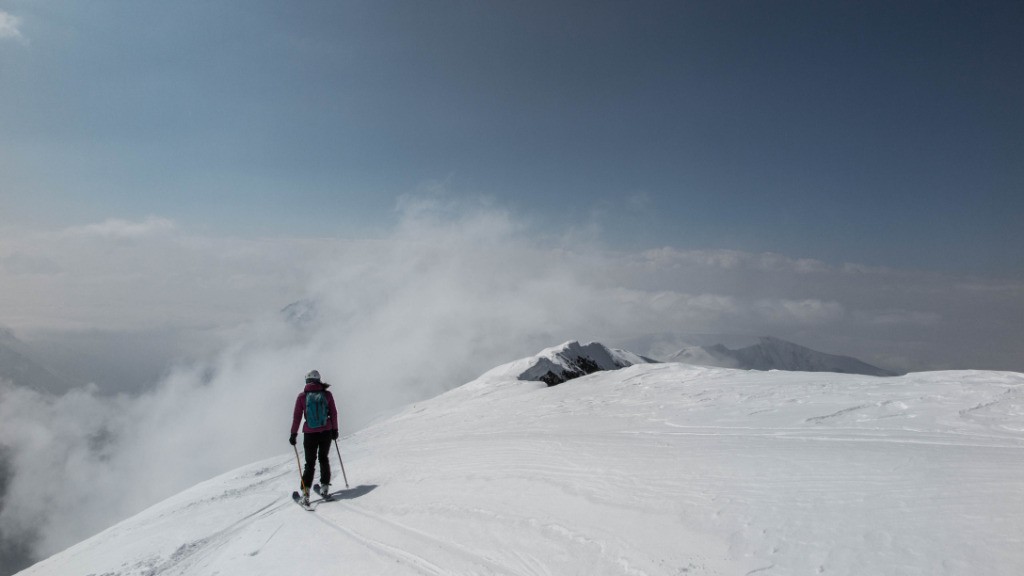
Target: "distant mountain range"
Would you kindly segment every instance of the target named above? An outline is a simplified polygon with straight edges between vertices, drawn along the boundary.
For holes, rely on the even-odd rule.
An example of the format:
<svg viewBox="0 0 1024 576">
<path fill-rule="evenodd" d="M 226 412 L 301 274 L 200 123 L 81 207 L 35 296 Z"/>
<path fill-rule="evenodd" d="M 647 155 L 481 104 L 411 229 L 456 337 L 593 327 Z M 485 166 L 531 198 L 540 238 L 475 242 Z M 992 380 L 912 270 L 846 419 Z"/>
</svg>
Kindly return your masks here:
<svg viewBox="0 0 1024 576">
<path fill-rule="evenodd" d="M 708 366 L 748 370 L 776 370 L 814 372 L 829 372 L 878 376 L 895 376 L 899 374 L 850 357 L 825 353 L 774 337 L 762 337 L 753 345 L 733 350 L 721 344 L 706 346 L 687 346 L 670 357 L 666 361 Z M 591 373 L 622 368 L 636 364 L 655 363 L 659 361 L 635 353 L 608 347 L 596 342 L 581 344 L 575 340 L 542 351 L 524 364 L 517 364 L 508 368 L 520 380 L 542 381 L 551 386 Z"/>
<path fill-rule="evenodd" d="M 721 344 L 706 346 L 687 346 L 670 357 L 666 361 L 708 366 L 754 370 L 777 370 L 819 372 L 831 372 L 880 376 L 897 376 L 897 373 L 866 363 L 853 357 L 836 355 L 816 351 L 794 343 L 771 337 L 762 337 L 757 344 L 739 349 L 731 349 Z"/>
</svg>

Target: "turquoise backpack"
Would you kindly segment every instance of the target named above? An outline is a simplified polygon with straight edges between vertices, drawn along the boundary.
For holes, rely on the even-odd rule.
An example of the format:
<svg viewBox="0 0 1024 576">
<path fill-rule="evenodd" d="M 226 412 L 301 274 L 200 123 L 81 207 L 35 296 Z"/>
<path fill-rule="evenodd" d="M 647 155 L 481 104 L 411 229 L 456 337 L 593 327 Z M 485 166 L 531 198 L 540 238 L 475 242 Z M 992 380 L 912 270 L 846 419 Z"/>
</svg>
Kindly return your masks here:
<svg viewBox="0 0 1024 576">
<path fill-rule="evenodd" d="M 306 393 L 306 402 L 305 415 L 306 423 L 309 428 L 320 428 L 326 425 L 329 414 L 328 399 L 325 391 L 310 391 Z"/>
</svg>

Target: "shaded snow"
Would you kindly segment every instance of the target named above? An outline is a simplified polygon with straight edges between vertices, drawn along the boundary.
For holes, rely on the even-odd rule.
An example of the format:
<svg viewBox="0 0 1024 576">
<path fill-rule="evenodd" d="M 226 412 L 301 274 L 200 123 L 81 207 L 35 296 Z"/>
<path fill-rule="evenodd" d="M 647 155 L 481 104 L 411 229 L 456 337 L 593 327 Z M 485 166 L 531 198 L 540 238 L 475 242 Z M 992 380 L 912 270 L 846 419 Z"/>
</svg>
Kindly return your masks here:
<svg viewBox="0 0 1024 576">
<path fill-rule="evenodd" d="M 27 576 L 99 575 L 470 574 L 796 575 L 800 574 L 1019 575 L 1024 565 L 1024 374 L 989 372 L 918 373 L 889 379 L 827 373 L 753 372 L 675 364 L 643 364 L 583 376 L 554 387 L 517 378 L 537 357 L 498 367 L 476 381 L 413 406 L 340 442 L 352 490 L 310 514 L 292 503 L 289 494 L 297 485 L 295 455 L 290 452 L 207 481 L 21 573 Z"/>
</svg>

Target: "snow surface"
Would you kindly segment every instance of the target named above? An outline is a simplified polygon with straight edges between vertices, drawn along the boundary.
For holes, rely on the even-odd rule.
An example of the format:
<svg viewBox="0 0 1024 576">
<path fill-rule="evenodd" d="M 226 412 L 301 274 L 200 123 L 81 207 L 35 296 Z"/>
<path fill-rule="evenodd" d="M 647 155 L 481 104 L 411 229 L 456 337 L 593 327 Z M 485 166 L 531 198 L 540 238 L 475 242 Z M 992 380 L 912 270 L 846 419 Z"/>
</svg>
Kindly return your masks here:
<svg viewBox="0 0 1024 576">
<path fill-rule="evenodd" d="M 291 451 L 204 482 L 20 573 L 28 576 L 427 574 L 834 575 L 1018 575 L 1024 573 L 1024 374 L 974 371 L 919 373 L 893 378 L 821 373 L 753 372 L 675 364 L 639 364 L 615 371 L 593 373 L 553 387 L 516 377 L 544 354 L 496 368 L 478 379 L 341 440 L 351 490 L 307 513 L 289 498 L 298 483 L 296 457 Z M 335 457 L 336 489 L 343 489 Z"/>
</svg>

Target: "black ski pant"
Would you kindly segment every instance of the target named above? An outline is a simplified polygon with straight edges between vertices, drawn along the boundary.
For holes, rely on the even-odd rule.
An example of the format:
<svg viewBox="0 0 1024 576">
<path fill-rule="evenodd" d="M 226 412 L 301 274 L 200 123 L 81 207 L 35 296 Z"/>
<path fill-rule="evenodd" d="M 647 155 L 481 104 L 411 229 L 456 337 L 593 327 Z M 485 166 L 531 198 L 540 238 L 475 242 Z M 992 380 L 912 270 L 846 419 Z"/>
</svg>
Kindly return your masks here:
<svg viewBox="0 0 1024 576">
<path fill-rule="evenodd" d="M 332 435 L 332 431 L 323 431 L 325 432 L 305 433 L 303 437 L 303 443 L 305 458 L 305 464 L 302 479 L 306 488 L 311 490 L 315 469 L 315 464 L 319 460 L 320 468 L 320 485 L 326 485 L 330 483 L 331 477 L 329 458 Z"/>
</svg>

